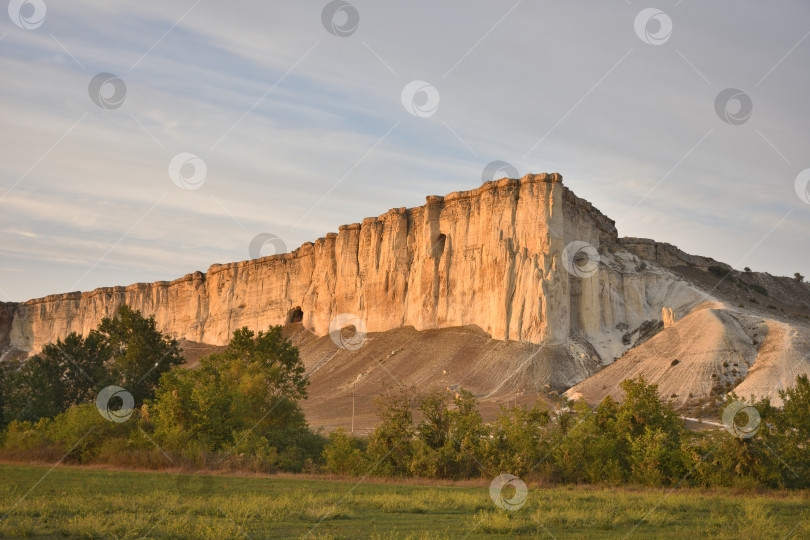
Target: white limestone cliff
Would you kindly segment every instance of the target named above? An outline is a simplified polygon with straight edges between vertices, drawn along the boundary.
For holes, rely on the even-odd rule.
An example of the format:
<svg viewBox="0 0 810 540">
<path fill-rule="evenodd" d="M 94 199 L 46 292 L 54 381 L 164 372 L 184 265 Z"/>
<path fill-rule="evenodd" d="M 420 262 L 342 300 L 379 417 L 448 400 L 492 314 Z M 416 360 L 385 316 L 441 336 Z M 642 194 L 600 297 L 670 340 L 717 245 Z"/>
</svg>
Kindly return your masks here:
<svg viewBox="0 0 810 540">
<path fill-rule="evenodd" d="M 656 264 L 638 266 L 640 258 L 620 245 L 613 221 L 562 185 L 562 177 L 555 173 L 492 181 L 470 191 L 427 197 L 425 206 L 409 209 L 399 208 L 331 233 L 288 254 L 210 267 L 206 273 L 196 272 L 174 281 L 98 289 L 91 292 L 54 295 L 21 303 L 13 307 L 6 339 L 11 346 L 32 351 L 73 331 L 85 334 L 124 303 L 156 318 L 159 329 L 177 338 L 212 344 L 225 344 L 235 329 L 244 326 L 256 329 L 286 322 L 294 309 L 302 309 L 304 326 L 319 335 L 327 334 L 330 322 L 339 313 L 352 313 L 362 318 L 371 333 L 410 325 L 418 330 L 476 325 L 496 339 L 551 345 L 568 344 L 572 337 L 588 340 L 605 365 L 628 349 L 621 336 L 649 320 L 660 320 L 663 306 L 683 314 L 700 299 L 700 292 Z M 585 279 L 568 274 L 562 259 L 566 245 L 578 240 L 598 249 L 600 262 L 594 276 Z"/>
</svg>

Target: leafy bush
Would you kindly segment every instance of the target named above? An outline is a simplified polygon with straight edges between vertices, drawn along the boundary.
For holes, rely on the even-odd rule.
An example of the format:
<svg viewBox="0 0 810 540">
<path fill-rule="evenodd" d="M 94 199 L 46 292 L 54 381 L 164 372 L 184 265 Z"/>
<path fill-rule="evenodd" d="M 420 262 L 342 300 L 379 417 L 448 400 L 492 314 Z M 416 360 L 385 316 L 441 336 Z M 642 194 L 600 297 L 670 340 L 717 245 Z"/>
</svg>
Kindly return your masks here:
<svg viewBox="0 0 810 540">
<path fill-rule="evenodd" d="M 100 389 L 113 384 L 122 386 L 134 397 L 136 405 L 153 396 L 160 375 L 182 361 L 176 341 L 166 337 L 157 330 L 154 318 L 144 318 L 139 311 L 134 311 L 124 305 L 119 308 L 114 318 L 104 318 L 96 330 L 91 330 L 86 338 L 74 333 L 55 343 L 45 345 L 40 353 L 4 369 L 0 377 L 0 401 L 4 421 L 23 420 L 34 422 L 42 418 L 51 418 L 75 405 L 94 402 Z"/>
<path fill-rule="evenodd" d="M 768 290 L 764 287 L 760 285 L 756 284 L 749 284 L 749 287 L 756 292 L 764 296 L 769 296 L 769 294 Z"/>
<path fill-rule="evenodd" d="M 202 453 L 222 453 L 226 456 L 247 455 L 286 470 L 300 470 L 307 458 L 320 455 L 322 448 L 319 438 L 310 432 L 297 400 L 306 397 L 307 380 L 296 348 L 281 335 L 281 326 L 256 334 L 245 327 L 234 332 L 233 339 L 224 351 L 201 360 L 198 368 L 189 370 L 178 368 L 165 373 L 161 379 L 155 400 L 146 404 L 147 418 L 143 425 L 165 449 L 181 453 L 191 444 Z"/>
<path fill-rule="evenodd" d="M 342 475 L 363 475 L 367 469 L 367 462 L 363 453 L 364 447 L 363 441 L 347 433 L 342 427 L 329 434 L 328 443 L 323 452 L 326 467 L 329 472 Z"/>
<path fill-rule="evenodd" d="M 725 278 L 729 276 L 731 272 L 731 270 L 718 266 L 709 266 L 707 270 L 719 278 Z"/>
</svg>

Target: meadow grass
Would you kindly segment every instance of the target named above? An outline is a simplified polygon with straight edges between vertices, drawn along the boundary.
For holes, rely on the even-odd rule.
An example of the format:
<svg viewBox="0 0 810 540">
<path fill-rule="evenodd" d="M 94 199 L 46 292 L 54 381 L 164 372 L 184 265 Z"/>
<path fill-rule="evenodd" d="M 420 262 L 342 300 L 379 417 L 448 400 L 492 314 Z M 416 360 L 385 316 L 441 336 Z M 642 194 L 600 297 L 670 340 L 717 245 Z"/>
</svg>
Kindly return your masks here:
<svg viewBox="0 0 810 540">
<path fill-rule="evenodd" d="M 0 465 L 0 537 L 140 538 L 145 537 L 195 538 L 417 538 L 604 538 L 702 538 L 810 538 L 810 495 L 806 492 L 743 493 L 727 490 L 613 488 L 577 486 L 545 487 L 531 485 L 527 502 L 520 510 L 510 512 L 497 508 L 490 500 L 487 483 L 420 485 L 413 481 L 398 483 L 368 479 L 334 480 L 303 476 L 192 476 L 161 472 L 141 472 L 72 467 L 51 468 L 42 466 Z"/>
</svg>

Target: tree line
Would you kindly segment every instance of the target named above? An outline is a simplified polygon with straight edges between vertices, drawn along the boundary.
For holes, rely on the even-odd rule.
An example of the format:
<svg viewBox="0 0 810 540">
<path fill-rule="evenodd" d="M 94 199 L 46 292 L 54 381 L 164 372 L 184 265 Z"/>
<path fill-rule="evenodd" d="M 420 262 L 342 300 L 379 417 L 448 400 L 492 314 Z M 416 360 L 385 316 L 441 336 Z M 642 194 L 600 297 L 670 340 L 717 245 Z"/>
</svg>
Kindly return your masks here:
<svg viewBox="0 0 810 540">
<path fill-rule="evenodd" d="M 492 478 L 507 471 L 527 480 L 566 483 L 804 488 L 810 487 L 810 380 L 800 375 L 794 388 L 781 393 L 783 407 L 775 407 L 766 399 L 746 402 L 731 394 L 726 397 L 731 417 L 726 429 L 688 430 L 671 404 L 660 399 L 656 386 L 641 379 L 623 381 L 624 398 L 620 403 L 607 396 L 597 407 L 562 399 L 555 407 L 539 401 L 530 407 L 504 407 L 491 423 L 482 419 L 475 396 L 467 390 L 388 388 L 377 400 L 378 424 L 368 437 L 355 437 L 339 429 L 326 436 L 308 426 L 298 402 L 307 397 L 307 379 L 298 351 L 277 326 L 256 333 L 246 328 L 238 329 L 224 351 L 204 357 L 197 368 L 185 368 L 178 343 L 157 331 L 155 321 L 123 306 L 113 318 L 107 318 L 85 337 L 74 334 L 47 346 L 29 359 L 0 367 L 0 406 L 3 428 L 0 438 L 0 459 L 23 460 L 65 461 L 133 467 L 308 472 L 355 476 L 414 477 L 455 479 Z M 122 392 L 131 396 L 132 410 L 123 411 Z"/>
</svg>

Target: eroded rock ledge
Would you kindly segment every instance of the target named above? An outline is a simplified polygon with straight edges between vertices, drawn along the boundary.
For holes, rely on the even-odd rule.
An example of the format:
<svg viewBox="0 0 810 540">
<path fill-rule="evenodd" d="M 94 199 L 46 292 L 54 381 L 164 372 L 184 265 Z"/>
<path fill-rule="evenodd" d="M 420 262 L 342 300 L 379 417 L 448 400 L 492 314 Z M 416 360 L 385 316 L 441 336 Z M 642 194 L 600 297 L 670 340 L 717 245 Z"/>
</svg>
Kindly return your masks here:
<svg viewBox="0 0 810 540">
<path fill-rule="evenodd" d="M 563 186 L 560 174 L 553 173 L 490 181 L 475 189 L 426 198 L 426 205 L 414 208 L 398 208 L 341 228 L 286 254 L 233 263 L 212 265 L 206 273 L 194 272 L 179 279 L 47 296 L 9 307 L 11 323 L 6 337 L 9 345 L 36 351 L 45 344 L 74 331 L 85 334 L 123 303 L 155 317 L 160 329 L 176 337 L 211 344 L 225 344 L 237 327 L 261 328 L 287 322 L 294 311 L 303 310 L 303 325 L 321 336 L 328 333 L 330 321 L 339 313 L 352 313 L 364 319 L 369 331 L 383 331 L 403 326 L 427 329 L 475 324 L 496 339 L 528 341 L 534 343 L 565 344 L 573 334 L 589 337 L 602 354 L 615 349 L 606 333 L 614 332 L 617 322 L 635 328 L 645 320 L 660 317 L 661 305 L 677 287 L 668 286 L 661 295 L 647 289 L 661 286 L 662 277 L 654 273 L 625 278 L 621 263 L 601 265 L 597 277 L 586 285 L 573 281 L 560 260 L 565 246 L 572 241 L 588 242 L 606 255 L 621 250 L 614 222 Z"/>
</svg>

